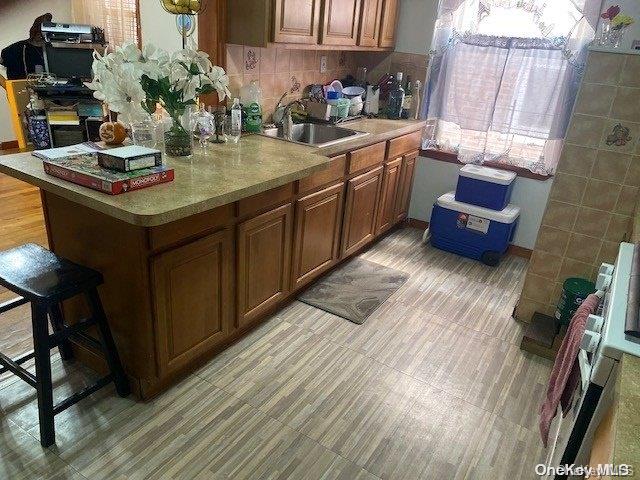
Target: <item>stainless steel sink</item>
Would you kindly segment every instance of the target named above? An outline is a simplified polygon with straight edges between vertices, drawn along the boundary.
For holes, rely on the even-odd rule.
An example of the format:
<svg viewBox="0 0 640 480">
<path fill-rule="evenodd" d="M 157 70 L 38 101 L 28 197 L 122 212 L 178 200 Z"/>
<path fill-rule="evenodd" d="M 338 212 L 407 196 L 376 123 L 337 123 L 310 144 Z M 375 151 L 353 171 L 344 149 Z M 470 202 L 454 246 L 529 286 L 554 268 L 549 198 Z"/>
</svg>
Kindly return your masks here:
<svg viewBox="0 0 640 480">
<path fill-rule="evenodd" d="M 293 124 L 292 139 L 285 139 L 282 127 L 265 129 L 263 130 L 262 135 L 277 138 L 295 143 L 320 147 L 324 147 L 363 136 L 368 135 L 368 133 L 330 125 L 309 123 Z"/>
</svg>

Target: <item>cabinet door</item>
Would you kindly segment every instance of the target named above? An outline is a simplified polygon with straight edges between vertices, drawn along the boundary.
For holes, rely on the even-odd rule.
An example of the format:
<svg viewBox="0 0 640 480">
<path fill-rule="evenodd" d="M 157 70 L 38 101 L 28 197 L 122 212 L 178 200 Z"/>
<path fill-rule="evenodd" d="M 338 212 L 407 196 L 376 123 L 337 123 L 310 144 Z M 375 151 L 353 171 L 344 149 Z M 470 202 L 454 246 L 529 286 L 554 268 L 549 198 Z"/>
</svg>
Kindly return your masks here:
<svg viewBox="0 0 640 480">
<path fill-rule="evenodd" d="M 273 41 L 283 43 L 318 44 L 318 36 L 320 20 L 320 6 L 321 0 L 275 0 L 273 23 Z"/>
<path fill-rule="evenodd" d="M 338 184 L 297 200 L 295 212 L 295 226 L 292 273 L 292 289 L 298 288 L 315 278 L 335 263 L 339 257 L 339 249 L 341 222 L 344 199 L 344 182 Z"/>
<path fill-rule="evenodd" d="M 343 256 L 351 254 L 372 240 L 375 234 L 375 219 L 383 168 L 381 166 L 348 181 L 343 230 L 342 250 Z"/>
<path fill-rule="evenodd" d="M 381 21 L 379 47 L 391 47 L 395 46 L 397 20 L 399 8 L 399 0 L 383 0 L 383 4 L 382 17 Z"/>
<path fill-rule="evenodd" d="M 398 199 L 396 207 L 396 220 L 399 221 L 403 220 L 407 217 L 409 209 L 415 170 L 415 166 L 418 155 L 417 151 L 404 156 L 403 161 L 399 190 Z"/>
<path fill-rule="evenodd" d="M 382 4 L 382 0 L 362 0 L 362 10 L 358 40 L 358 45 L 363 46 L 377 47 L 379 43 L 379 33 L 381 25 Z"/>
<path fill-rule="evenodd" d="M 292 204 L 289 203 L 248 220 L 238 225 L 238 242 L 237 246 L 238 264 L 237 277 L 238 307 L 238 322 L 240 326 L 251 322 L 280 301 L 288 292 L 291 255 L 292 225 Z"/>
<path fill-rule="evenodd" d="M 397 198 L 398 193 L 403 159 L 400 157 L 385 164 L 382 185 L 380 200 L 378 208 L 376 231 L 377 235 L 387 230 L 395 223 Z"/>
<path fill-rule="evenodd" d="M 325 0 L 322 35 L 321 43 L 327 45 L 337 45 L 352 46 L 357 44 L 360 19 L 360 4 L 361 0 Z"/>
<path fill-rule="evenodd" d="M 157 323 L 157 335 L 156 339 L 159 370 L 161 375 L 175 371 L 191 363 L 193 359 L 209 351 L 226 339 L 233 329 L 232 306 L 233 297 L 232 293 L 233 243 L 231 231 L 225 230 L 158 255 L 151 260 L 153 294 Z"/>
</svg>

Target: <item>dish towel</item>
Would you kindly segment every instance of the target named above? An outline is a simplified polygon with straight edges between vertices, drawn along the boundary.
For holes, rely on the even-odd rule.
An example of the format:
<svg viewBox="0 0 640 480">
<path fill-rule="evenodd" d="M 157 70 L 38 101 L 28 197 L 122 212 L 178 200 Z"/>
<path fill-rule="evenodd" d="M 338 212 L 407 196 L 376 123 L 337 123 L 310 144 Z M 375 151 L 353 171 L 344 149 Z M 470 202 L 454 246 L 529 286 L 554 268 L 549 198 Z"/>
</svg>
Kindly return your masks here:
<svg viewBox="0 0 640 480">
<path fill-rule="evenodd" d="M 559 404 L 561 404 L 564 417 L 570 407 L 571 398 L 580 379 L 580 372 L 578 360 L 578 355 L 588 316 L 596 311 L 601 299 L 601 292 L 589 295 L 577 309 L 571 321 L 556 358 L 550 377 L 545 400 L 540 409 L 539 427 L 543 443 L 546 449 L 551 422 L 555 415 Z"/>
</svg>

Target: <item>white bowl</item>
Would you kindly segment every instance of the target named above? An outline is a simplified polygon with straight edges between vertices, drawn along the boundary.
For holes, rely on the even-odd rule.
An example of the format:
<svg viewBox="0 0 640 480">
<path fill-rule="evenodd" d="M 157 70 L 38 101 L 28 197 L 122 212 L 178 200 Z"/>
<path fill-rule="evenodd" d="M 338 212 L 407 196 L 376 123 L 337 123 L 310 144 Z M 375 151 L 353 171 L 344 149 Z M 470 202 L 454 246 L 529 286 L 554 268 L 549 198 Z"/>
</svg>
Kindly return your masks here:
<svg viewBox="0 0 640 480">
<path fill-rule="evenodd" d="M 348 87 L 344 87 L 342 90 L 342 93 L 345 97 L 350 98 L 358 97 L 364 94 L 365 93 L 365 89 L 361 87 L 357 86 L 352 86 Z"/>
</svg>

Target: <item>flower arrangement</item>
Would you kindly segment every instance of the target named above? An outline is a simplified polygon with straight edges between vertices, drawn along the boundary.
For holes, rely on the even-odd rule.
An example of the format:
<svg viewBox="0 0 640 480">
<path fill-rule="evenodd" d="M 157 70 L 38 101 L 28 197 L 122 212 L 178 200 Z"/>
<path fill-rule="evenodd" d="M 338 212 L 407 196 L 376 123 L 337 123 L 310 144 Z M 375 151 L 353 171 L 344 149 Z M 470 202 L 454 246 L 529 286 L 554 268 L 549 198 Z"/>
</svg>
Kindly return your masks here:
<svg viewBox="0 0 640 480">
<path fill-rule="evenodd" d="M 611 21 L 611 27 L 615 30 L 619 30 L 627 27 L 633 24 L 635 21 L 631 16 L 624 14 L 617 14 Z"/>
<path fill-rule="evenodd" d="M 169 137 L 180 138 L 186 148 L 185 140 L 190 142 L 190 135 L 181 123 L 181 118 L 189 105 L 196 105 L 196 99 L 201 95 L 217 92 L 219 99 L 224 100 L 229 94 L 229 80 L 223 68 L 213 65 L 206 53 L 190 49 L 185 49 L 171 54 L 153 45 L 147 45 L 141 51 L 135 44 L 127 44 L 103 56 L 94 51 L 93 73 L 94 77 L 93 82 L 85 84 L 94 91 L 94 97 L 106 103 L 111 111 L 118 112 L 125 122 L 131 123 L 145 119 L 155 112 L 158 104 L 162 106 L 172 119 L 172 127 L 165 135 L 165 144 Z M 179 151 L 170 152 L 167 147 L 167 153 L 179 155 Z"/>
<path fill-rule="evenodd" d="M 611 28 L 615 30 L 619 30 L 627 27 L 633 24 L 635 21 L 631 16 L 621 13 L 621 9 L 619 5 L 615 5 L 608 8 L 605 12 L 601 14 L 601 18 L 609 21 Z"/>
<path fill-rule="evenodd" d="M 602 21 L 602 32 L 599 41 L 600 45 L 607 46 L 619 47 L 627 27 L 633 24 L 635 21 L 631 16 L 621 13 L 621 9 L 619 5 L 611 5 L 606 11 L 601 14 Z"/>
<path fill-rule="evenodd" d="M 621 11 L 621 9 L 619 5 L 614 5 L 616 6 L 610 6 L 605 12 L 601 14 L 601 18 L 607 20 L 612 21 Z"/>
</svg>

